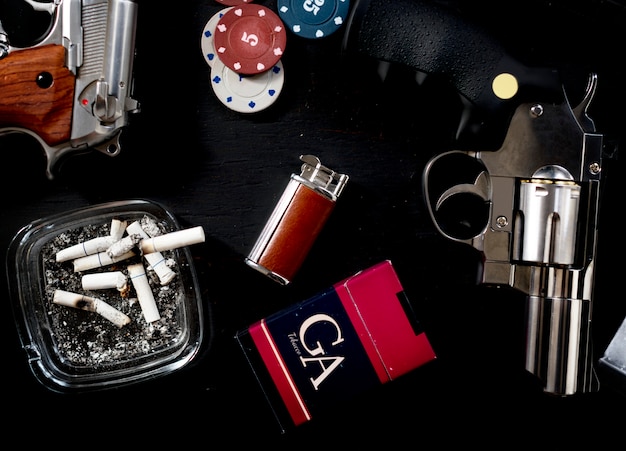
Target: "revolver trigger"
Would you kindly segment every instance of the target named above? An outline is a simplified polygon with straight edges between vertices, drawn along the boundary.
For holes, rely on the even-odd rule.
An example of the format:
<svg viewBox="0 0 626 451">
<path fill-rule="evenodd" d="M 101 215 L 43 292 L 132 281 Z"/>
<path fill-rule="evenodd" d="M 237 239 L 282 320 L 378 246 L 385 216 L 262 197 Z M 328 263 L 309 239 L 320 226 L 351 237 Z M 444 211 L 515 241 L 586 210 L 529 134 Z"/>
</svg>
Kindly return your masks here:
<svg viewBox="0 0 626 451">
<path fill-rule="evenodd" d="M 480 198 L 486 203 L 489 199 L 489 184 L 487 171 L 482 171 L 477 177 L 473 184 L 458 184 L 444 191 L 438 199 L 435 206 L 435 210 L 439 210 L 442 204 L 453 196 L 459 194 L 472 194 Z"/>
</svg>

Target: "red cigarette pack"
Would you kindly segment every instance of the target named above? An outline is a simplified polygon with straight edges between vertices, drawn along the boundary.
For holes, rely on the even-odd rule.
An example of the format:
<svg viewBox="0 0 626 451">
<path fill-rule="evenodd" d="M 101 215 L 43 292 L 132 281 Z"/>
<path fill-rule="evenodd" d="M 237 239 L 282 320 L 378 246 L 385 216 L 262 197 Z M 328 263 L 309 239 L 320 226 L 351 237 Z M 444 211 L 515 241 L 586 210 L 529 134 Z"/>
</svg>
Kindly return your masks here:
<svg viewBox="0 0 626 451">
<path fill-rule="evenodd" d="M 314 296 L 258 321 L 235 335 L 284 433 L 289 428 L 307 422 L 331 405 L 378 385 L 386 383 L 435 359 L 436 355 L 424 331 L 414 315 L 391 261 L 386 260 L 337 283 Z"/>
</svg>

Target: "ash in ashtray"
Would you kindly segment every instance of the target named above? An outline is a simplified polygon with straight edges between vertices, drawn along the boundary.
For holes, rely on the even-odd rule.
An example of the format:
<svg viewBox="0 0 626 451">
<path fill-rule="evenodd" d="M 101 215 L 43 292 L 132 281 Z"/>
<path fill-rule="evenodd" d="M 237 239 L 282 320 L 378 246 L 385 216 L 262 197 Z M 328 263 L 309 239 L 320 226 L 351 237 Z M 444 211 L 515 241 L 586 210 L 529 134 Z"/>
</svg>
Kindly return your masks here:
<svg viewBox="0 0 626 451">
<path fill-rule="evenodd" d="M 175 248 L 191 243 L 177 240 L 178 244 L 171 244 L 162 251 L 149 250 L 147 254 L 138 246 L 143 242 L 147 243 L 156 237 L 166 238 L 178 234 L 166 229 L 164 224 L 158 224 L 146 215 L 140 218 L 125 218 L 108 223 L 86 226 L 61 233 L 47 243 L 42 250 L 42 254 L 45 276 L 45 291 L 50 329 L 60 358 L 67 364 L 76 366 L 97 367 L 118 364 L 157 352 L 178 342 L 185 332 L 183 313 L 180 304 L 185 300 L 185 292 L 181 282 Z M 58 261 L 60 253 L 66 252 L 72 246 L 80 244 L 84 251 L 93 240 L 112 237 L 113 224 L 123 224 L 122 231 L 127 239 L 130 235 L 130 224 L 142 225 L 142 230 L 136 230 L 142 237 L 133 241 L 134 246 L 129 257 L 125 256 L 119 261 L 108 262 L 106 251 L 93 252 L 83 257 Z M 83 276 L 106 279 L 113 272 L 118 273 L 117 285 L 99 289 L 85 289 Z M 98 256 L 104 266 L 85 265 L 84 260 Z M 132 281 L 129 272 L 130 267 L 140 270 L 141 276 Z M 159 275 L 157 265 L 169 275 L 166 283 Z M 124 320 L 117 323 L 106 312 Z M 121 234 L 108 244 L 118 243 L 121 239 Z M 151 305 L 152 311 L 148 317 L 146 302 Z M 201 237 L 193 237 L 194 243 L 204 238 L 201 231 Z M 151 253 L 153 257 L 158 256 L 158 262 L 147 258 Z M 138 279 L 142 279 L 143 285 L 138 285 Z"/>
</svg>

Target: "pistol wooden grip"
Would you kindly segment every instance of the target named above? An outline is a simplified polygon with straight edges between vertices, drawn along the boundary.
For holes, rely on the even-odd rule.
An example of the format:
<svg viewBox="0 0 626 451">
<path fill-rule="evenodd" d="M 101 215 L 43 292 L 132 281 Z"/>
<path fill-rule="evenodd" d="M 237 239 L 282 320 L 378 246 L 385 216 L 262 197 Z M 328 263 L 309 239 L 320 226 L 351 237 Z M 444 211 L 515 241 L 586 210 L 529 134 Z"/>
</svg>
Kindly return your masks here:
<svg viewBox="0 0 626 451">
<path fill-rule="evenodd" d="M 65 48 L 60 45 L 48 45 L 29 49 L 14 51 L 0 61 L 0 129 L 8 126 L 25 128 L 35 133 L 48 144 L 52 146 L 70 140 L 75 77 L 65 66 Z M 51 80 L 49 84 L 37 83 L 40 78 Z"/>
</svg>

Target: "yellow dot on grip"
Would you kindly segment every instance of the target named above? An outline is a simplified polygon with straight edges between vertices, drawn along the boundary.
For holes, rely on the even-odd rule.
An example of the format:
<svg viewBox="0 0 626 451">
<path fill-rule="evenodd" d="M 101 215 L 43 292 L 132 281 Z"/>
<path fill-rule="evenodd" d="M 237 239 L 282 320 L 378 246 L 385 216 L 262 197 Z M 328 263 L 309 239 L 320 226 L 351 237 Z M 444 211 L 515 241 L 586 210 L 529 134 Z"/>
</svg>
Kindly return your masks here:
<svg viewBox="0 0 626 451">
<path fill-rule="evenodd" d="M 506 73 L 501 73 L 495 77 L 492 83 L 492 89 L 495 95 L 499 98 L 505 100 L 509 99 L 516 95 L 518 91 L 519 86 L 516 78 L 512 74 Z"/>
</svg>

